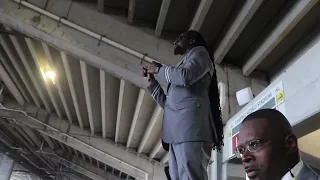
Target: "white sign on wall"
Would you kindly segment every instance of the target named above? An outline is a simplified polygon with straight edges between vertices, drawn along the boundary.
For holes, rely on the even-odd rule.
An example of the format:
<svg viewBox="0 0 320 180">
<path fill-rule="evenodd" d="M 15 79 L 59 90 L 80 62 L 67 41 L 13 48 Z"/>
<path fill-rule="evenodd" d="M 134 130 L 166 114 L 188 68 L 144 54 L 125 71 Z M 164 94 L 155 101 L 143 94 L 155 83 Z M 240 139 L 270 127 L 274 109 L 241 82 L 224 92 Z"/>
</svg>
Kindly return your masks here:
<svg viewBox="0 0 320 180">
<path fill-rule="evenodd" d="M 286 116 L 285 99 L 285 93 L 284 93 L 282 81 L 281 80 L 278 84 L 265 93 L 266 94 L 253 104 L 246 107 L 244 111 L 240 114 L 235 117 L 235 116 L 232 118 L 228 124 L 227 131 L 228 129 L 228 134 L 229 152 L 224 152 L 229 154 L 228 158 L 234 157 L 234 153 L 236 146 L 237 148 L 238 134 L 240 129 L 240 125 L 244 118 L 253 112 L 254 112 L 261 109 L 275 109 L 279 111 Z"/>
</svg>

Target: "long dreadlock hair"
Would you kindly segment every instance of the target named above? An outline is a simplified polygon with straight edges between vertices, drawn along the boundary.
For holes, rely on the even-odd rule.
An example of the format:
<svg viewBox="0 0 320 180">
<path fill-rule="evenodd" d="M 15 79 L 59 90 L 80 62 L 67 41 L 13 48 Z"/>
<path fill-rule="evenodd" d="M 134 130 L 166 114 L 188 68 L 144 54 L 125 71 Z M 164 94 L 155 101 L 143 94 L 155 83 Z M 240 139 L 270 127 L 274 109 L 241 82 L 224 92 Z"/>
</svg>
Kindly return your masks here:
<svg viewBox="0 0 320 180">
<path fill-rule="evenodd" d="M 187 35 L 188 39 L 192 39 L 196 42 L 194 42 L 194 46 L 202 46 L 206 48 L 211 58 L 214 70 L 213 74 L 211 78 L 211 83 L 209 89 L 208 95 L 209 95 L 210 106 L 212 121 L 213 128 L 214 132 L 213 136 L 215 141 L 213 145 L 213 148 L 220 152 L 223 145 L 223 137 L 224 139 L 223 130 L 223 124 L 222 120 L 220 102 L 218 84 L 215 65 L 214 61 L 214 57 L 212 49 L 207 44 L 203 37 L 199 32 L 192 30 L 191 30 L 187 32 Z"/>
</svg>

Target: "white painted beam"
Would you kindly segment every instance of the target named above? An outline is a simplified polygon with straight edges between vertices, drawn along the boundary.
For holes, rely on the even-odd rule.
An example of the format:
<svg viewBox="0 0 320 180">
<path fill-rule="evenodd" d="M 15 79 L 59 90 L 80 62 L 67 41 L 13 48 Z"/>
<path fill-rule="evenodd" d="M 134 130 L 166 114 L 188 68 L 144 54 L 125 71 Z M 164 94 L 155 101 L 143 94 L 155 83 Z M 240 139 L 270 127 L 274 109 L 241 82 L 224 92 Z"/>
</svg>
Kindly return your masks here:
<svg viewBox="0 0 320 180">
<path fill-rule="evenodd" d="M 85 155 L 81 152 L 80 151 L 83 161 L 86 161 Z"/>
<path fill-rule="evenodd" d="M 191 24 L 190 28 L 188 29 L 193 30 L 199 31 L 204 21 L 207 14 L 208 13 L 213 1 L 214 0 L 201 0 Z"/>
<path fill-rule="evenodd" d="M 92 136 L 95 132 L 94 117 L 92 108 L 92 103 L 89 85 L 88 73 L 87 68 L 87 64 L 85 62 L 81 61 L 80 60 L 81 72 L 83 83 L 85 96 L 87 108 L 89 119 L 90 127 Z"/>
<path fill-rule="evenodd" d="M 243 74 L 247 76 L 251 74 L 259 65 L 272 51 L 290 32 L 299 22 L 309 11 L 312 7 L 320 1 L 318 0 L 302 0 L 297 2 L 284 17 L 279 23 L 265 40 L 249 59 L 248 59 L 243 67 Z"/>
<path fill-rule="evenodd" d="M 119 94 L 120 80 L 115 77 L 112 75 L 102 70 L 100 70 L 100 90 L 101 108 L 102 130 L 102 134 L 103 138 L 112 137 L 116 136 L 115 135 L 115 130 L 117 118 L 117 112 L 118 106 L 117 106 L 119 98 Z"/>
<path fill-rule="evenodd" d="M 100 84 L 101 100 L 101 111 L 102 127 L 103 138 L 106 138 L 107 134 L 107 118 L 106 111 L 107 106 L 106 101 L 107 101 L 106 96 L 106 73 L 104 71 L 100 70 Z"/>
<path fill-rule="evenodd" d="M 89 155 L 89 160 L 91 165 L 93 165 L 92 159 Z"/>
<path fill-rule="evenodd" d="M 11 39 L 18 53 L 19 54 L 23 64 L 36 90 L 36 91 L 40 97 L 40 98 L 45 106 L 47 111 L 50 113 L 52 112 L 51 107 L 51 106 L 44 95 L 39 82 L 38 81 L 29 63 L 29 60 L 27 56 L 25 51 L 27 50 L 22 47 L 22 41 L 19 41 L 17 37 L 13 36 L 10 36 Z M 42 78 L 41 76 L 40 78 Z"/>
<path fill-rule="evenodd" d="M 142 89 L 140 89 L 140 90 L 137 102 L 136 107 L 133 118 L 130 129 L 130 132 L 129 133 L 127 142 L 126 147 L 129 148 L 132 140 L 135 129 L 138 119 L 139 115 L 142 110 L 141 105 L 142 107 L 142 103 L 144 99 L 145 94 L 146 96 L 146 91 Z"/>
<path fill-rule="evenodd" d="M 66 149 L 62 143 L 58 141 L 60 146 L 61 146 L 64 152 L 67 152 Z M 43 132 L 42 134 L 44 134 Z"/>
<path fill-rule="evenodd" d="M 162 140 L 160 137 L 156 145 L 153 149 L 149 156 L 149 157 L 153 159 L 160 150 L 162 147 Z"/>
<path fill-rule="evenodd" d="M 25 132 L 21 127 L 17 126 L 16 125 L 15 129 L 20 135 L 20 141 L 23 136 L 26 141 L 24 141 L 24 143 L 27 142 L 29 148 L 30 147 L 36 147 L 36 145 L 31 139 Z"/>
<path fill-rule="evenodd" d="M 145 132 L 138 149 L 138 153 L 141 153 L 143 150 L 153 129 L 163 110 L 160 106 L 157 106 L 151 119 Z"/>
<path fill-rule="evenodd" d="M 24 130 L 24 131 L 30 138 L 37 146 L 38 147 L 42 146 L 41 145 L 41 142 L 39 138 L 32 129 L 31 129 L 27 127 L 26 127 L 22 129 Z"/>
<path fill-rule="evenodd" d="M 98 10 L 99 12 L 104 13 L 105 9 L 105 4 L 106 0 L 98 0 L 97 5 Z"/>
<path fill-rule="evenodd" d="M 53 142 L 50 138 L 50 137 L 47 136 L 47 135 L 40 133 L 43 137 L 46 142 L 47 142 L 51 149 L 54 149 L 55 147 L 54 143 Z"/>
<path fill-rule="evenodd" d="M 156 37 L 160 37 L 162 33 L 164 25 L 166 18 L 169 8 L 171 1 L 172 0 L 162 0 L 162 4 L 160 10 L 160 11 L 157 22 L 155 31 L 155 35 Z"/>
<path fill-rule="evenodd" d="M 83 121 L 80 108 L 79 105 L 78 99 L 77 97 L 77 93 L 75 87 L 74 81 L 71 73 L 71 69 L 69 65 L 67 54 L 61 51 L 61 55 L 67 79 L 69 85 L 70 91 L 72 98 L 76 113 L 80 128 L 82 129 L 84 128 L 83 123 Z"/>
<path fill-rule="evenodd" d="M 129 0 L 128 15 L 128 21 L 131 25 L 133 23 L 134 19 L 135 10 L 136 0 Z"/>
<path fill-rule="evenodd" d="M 78 159 L 80 157 L 77 151 L 78 150 L 73 149 L 75 153 L 75 154 L 77 157 Z"/>
<path fill-rule="evenodd" d="M 68 105 L 66 98 L 66 96 L 63 90 L 60 80 L 60 78 L 65 78 L 60 76 L 62 75 L 58 75 L 58 78 L 55 79 L 55 81 L 58 92 L 59 95 L 64 108 L 65 112 L 70 123 L 72 123 L 73 120 L 71 115 L 70 108 Z M 46 55 L 51 68 L 55 70 L 57 70 L 55 66 L 55 61 L 48 45 L 44 43 L 42 43 L 42 46 L 44 51 Z"/>
<path fill-rule="evenodd" d="M 36 64 L 38 70 L 40 75 L 41 75 L 41 68 L 39 62 L 40 61 L 39 56 L 38 58 L 40 52 L 36 49 L 34 40 L 33 40 L 29 38 L 25 38 L 25 40 L 30 52 L 35 64 Z M 59 107 L 58 106 L 58 102 L 57 104 L 56 98 L 53 93 L 51 88 L 53 88 L 54 87 L 49 87 L 48 85 L 43 78 L 44 77 L 40 77 L 40 80 L 44 85 L 48 93 L 52 103 L 58 116 L 61 118 L 62 118 L 62 114 Z M 47 111 L 51 113 L 51 105 L 43 93 L 41 89 L 40 85 L 34 76 L 36 76 L 33 74 L 32 76 L 29 72 L 31 79 L 35 78 L 34 83 L 39 94 L 47 110 Z M 28 66 L 26 62 L 26 67 Z M 31 66 L 27 67 L 30 68 L 31 68 Z"/>
<path fill-rule="evenodd" d="M 121 116 L 123 104 L 124 103 L 123 100 L 124 95 L 125 81 L 123 80 L 121 80 L 120 84 L 119 99 L 118 103 L 117 120 L 116 126 L 115 139 L 116 144 L 119 140 L 120 126 Z"/>
<path fill-rule="evenodd" d="M 1 54 L 2 52 L 0 51 L 0 62 L 2 62 L 3 66 L 6 70 L 10 76 L 17 87 L 17 88 L 21 93 L 24 99 L 29 103 L 31 103 L 31 99 L 30 99 L 28 94 L 27 93 L 27 92 L 23 86 L 22 87 L 23 83 L 18 77 L 18 75 L 11 66 L 8 62 L 12 60 L 5 59 L 5 57 Z M 1 45 L 1 41 L 0 39 L 0 43 Z"/>
<path fill-rule="evenodd" d="M 2 80 L 6 86 L 7 86 L 11 93 L 14 97 L 19 103 L 20 105 L 24 105 L 25 101 L 22 95 L 18 89 L 15 84 L 12 80 L 10 76 L 0 62 L 0 79 L 2 79 Z"/>
<path fill-rule="evenodd" d="M 217 48 L 214 54 L 215 56 L 215 62 L 217 63 L 221 63 L 223 59 L 236 41 L 253 16 L 260 6 L 262 4 L 263 0 L 253 0 L 255 1 L 248 0 L 250 1 L 245 1 L 245 3 L 242 7 L 240 11 L 230 27 L 227 32 L 223 39 Z"/>
<path fill-rule="evenodd" d="M 63 120 L 59 119 L 55 116 L 50 116 L 47 122 L 47 124 L 43 123 L 43 120 L 38 120 L 27 115 L 22 112 L 17 111 L 13 111 L 9 109 L 0 109 L 0 114 L 4 117 L 10 119 L 14 119 L 19 122 L 35 129 L 50 136 L 50 137 L 59 141 L 96 159 L 127 174 L 134 177 L 138 179 L 145 180 L 149 179 L 158 180 L 163 179 L 165 176 L 163 170 L 163 166 L 155 162 L 151 162 L 146 158 L 140 157 L 128 151 L 121 147 L 117 146 L 110 142 L 103 140 L 105 139 L 93 138 L 89 137 L 90 132 L 81 129 L 76 126 L 72 125 L 68 126 L 68 123 Z M 34 110 L 28 109 L 28 113 L 34 113 L 35 109 Z M 15 103 L 7 101 L 4 105 L 5 107 L 7 103 Z M 16 108 L 19 109 L 22 107 L 17 105 Z"/>
<path fill-rule="evenodd" d="M 72 154 L 72 152 L 71 148 L 67 145 L 66 146 L 67 148 L 69 153 Z"/>
<path fill-rule="evenodd" d="M 20 77 L 22 81 L 25 85 L 33 100 L 37 106 L 38 107 L 40 107 L 40 101 L 35 91 L 34 91 L 30 81 L 27 79 L 27 75 L 25 74 L 20 62 L 18 62 L 19 57 L 21 57 L 21 55 L 19 51 L 18 50 L 20 49 L 17 49 L 17 52 L 19 56 L 18 58 L 16 54 L 13 50 L 13 46 L 12 48 L 9 43 L 9 39 L 6 38 L 1 35 L 0 36 L 0 41 L 3 47 L 11 61 L 13 65 Z M 16 44 L 12 44 L 15 46 L 16 46 Z"/>
<path fill-rule="evenodd" d="M 164 153 L 166 154 L 162 157 L 160 162 L 164 164 L 168 162 L 168 153 Z"/>
</svg>

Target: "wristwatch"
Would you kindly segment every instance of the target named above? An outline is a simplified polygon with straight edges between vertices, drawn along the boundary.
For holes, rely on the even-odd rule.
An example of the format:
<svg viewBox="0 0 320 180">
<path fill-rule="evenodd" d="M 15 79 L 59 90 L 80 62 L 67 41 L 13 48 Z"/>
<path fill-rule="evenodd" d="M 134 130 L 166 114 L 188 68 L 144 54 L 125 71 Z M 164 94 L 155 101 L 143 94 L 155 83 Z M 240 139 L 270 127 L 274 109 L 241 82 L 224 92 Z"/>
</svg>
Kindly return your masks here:
<svg viewBox="0 0 320 180">
<path fill-rule="evenodd" d="M 162 66 L 162 64 L 158 64 L 156 70 L 156 74 L 158 74 L 160 69 Z"/>
</svg>

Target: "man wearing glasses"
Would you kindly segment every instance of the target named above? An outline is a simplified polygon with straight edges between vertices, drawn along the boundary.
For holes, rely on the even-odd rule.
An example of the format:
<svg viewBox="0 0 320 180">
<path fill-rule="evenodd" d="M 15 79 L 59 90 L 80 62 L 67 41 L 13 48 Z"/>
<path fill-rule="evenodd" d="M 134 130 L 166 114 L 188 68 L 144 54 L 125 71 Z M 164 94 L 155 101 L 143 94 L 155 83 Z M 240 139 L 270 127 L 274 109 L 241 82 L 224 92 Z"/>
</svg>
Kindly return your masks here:
<svg viewBox="0 0 320 180">
<path fill-rule="evenodd" d="M 238 145 L 236 152 L 237 157 L 242 159 L 242 163 L 250 180 L 320 180 L 320 176 L 309 166 L 300 160 L 297 138 L 292 132 L 291 125 L 283 114 L 276 110 L 270 109 L 263 109 L 255 112 L 246 117 L 243 121 L 240 128 Z"/>
</svg>

